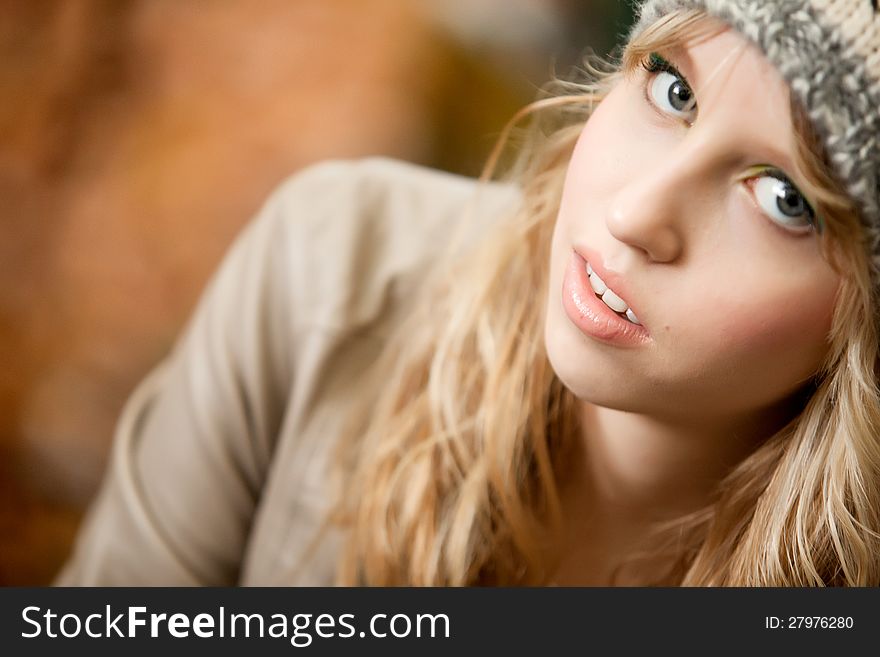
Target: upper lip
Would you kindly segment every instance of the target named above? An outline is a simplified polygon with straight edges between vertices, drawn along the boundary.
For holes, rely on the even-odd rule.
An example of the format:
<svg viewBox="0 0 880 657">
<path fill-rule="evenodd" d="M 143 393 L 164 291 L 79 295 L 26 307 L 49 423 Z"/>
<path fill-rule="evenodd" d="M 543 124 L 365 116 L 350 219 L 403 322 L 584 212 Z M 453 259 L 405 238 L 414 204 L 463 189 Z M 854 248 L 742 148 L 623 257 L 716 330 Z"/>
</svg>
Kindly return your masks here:
<svg viewBox="0 0 880 657">
<path fill-rule="evenodd" d="M 628 283 L 621 275 L 605 268 L 603 259 L 599 253 L 587 247 L 575 246 L 574 248 L 575 252 L 588 262 L 593 271 L 597 274 L 608 287 L 624 301 L 636 316 L 641 324 L 643 321 L 643 317 L 639 309 L 633 302 L 634 296 Z"/>
</svg>

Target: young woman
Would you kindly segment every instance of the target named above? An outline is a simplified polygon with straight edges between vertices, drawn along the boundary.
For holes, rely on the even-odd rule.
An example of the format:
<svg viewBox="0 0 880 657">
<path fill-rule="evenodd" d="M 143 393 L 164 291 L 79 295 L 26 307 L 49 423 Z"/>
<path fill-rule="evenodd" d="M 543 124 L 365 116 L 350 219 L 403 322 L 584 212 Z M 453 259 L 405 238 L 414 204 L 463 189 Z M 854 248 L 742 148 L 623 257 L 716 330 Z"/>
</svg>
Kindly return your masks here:
<svg viewBox="0 0 880 657">
<path fill-rule="evenodd" d="M 527 108 L 537 118 L 507 183 L 480 183 L 383 160 L 321 165 L 295 176 L 273 198 L 228 255 L 172 356 L 137 389 L 121 418 L 108 475 L 59 584 L 487 584 L 880 585 L 880 395 L 877 388 L 880 165 L 880 19 L 870 0 L 647 0 L 618 66 L 593 69 L 591 82 L 556 84 L 552 95 Z"/>
</svg>

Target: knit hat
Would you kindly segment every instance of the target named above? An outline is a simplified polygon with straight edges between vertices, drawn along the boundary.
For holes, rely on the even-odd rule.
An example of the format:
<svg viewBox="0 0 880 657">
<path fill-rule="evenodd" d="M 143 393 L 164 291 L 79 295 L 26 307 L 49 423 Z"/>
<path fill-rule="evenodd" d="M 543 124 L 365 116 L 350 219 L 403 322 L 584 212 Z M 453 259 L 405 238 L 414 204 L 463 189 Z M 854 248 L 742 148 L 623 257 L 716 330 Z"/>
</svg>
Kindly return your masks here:
<svg viewBox="0 0 880 657">
<path fill-rule="evenodd" d="M 643 0 L 638 7 L 638 19 L 630 34 L 630 39 L 667 13 L 680 9 L 700 9 L 732 26 L 759 47 L 780 72 L 806 111 L 825 148 L 833 170 L 858 207 L 869 238 L 875 286 L 880 288 L 880 11 L 877 0 Z"/>
</svg>

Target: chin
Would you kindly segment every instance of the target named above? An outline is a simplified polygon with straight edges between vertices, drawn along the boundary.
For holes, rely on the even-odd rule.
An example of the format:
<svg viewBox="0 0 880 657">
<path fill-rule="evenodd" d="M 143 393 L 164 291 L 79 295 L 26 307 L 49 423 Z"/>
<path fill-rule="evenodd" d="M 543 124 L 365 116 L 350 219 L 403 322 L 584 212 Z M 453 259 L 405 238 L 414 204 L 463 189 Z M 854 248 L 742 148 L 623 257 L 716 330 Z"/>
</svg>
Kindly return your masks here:
<svg viewBox="0 0 880 657">
<path fill-rule="evenodd" d="M 603 396 L 601 370 L 606 368 L 597 368 L 596 363 L 601 359 L 580 334 L 565 329 L 572 328 L 564 325 L 565 318 L 556 317 L 550 312 L 545 327 L 544 340 L 547 356 L 553 370 L 562 383 L 579 399 L 593 402 L 597 396 Z"/>
<path fill-rule="evenodd" d="M 548 311 L 544 334 L 545 350 L 552 369 L 565 387 L 578 399 L 598 406 L 631 412 L 644 411 L 643 404 L 647 394 L 633 385 L 633 379 L 622 372 L 616 364 L 610 360 L 615 350 L 592 341 L 578 332 L 563 315 Z"/>
</svg>

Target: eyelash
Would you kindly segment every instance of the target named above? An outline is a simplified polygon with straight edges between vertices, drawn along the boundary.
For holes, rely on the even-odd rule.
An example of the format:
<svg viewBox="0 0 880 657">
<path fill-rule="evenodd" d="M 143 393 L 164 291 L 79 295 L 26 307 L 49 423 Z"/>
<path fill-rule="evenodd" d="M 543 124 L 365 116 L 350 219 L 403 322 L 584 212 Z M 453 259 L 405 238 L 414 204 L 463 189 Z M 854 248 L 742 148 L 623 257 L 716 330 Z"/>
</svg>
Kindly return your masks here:
<svg viewBox="0 0 880 657">
<path fill-rule="evenodd" d="M 761 166 L 750 169 L 750 175 L 744 176 L 741 181 L 756 180 L 763 177 L 770 177 L 788 184 L 802 197 L 809 211 L 811 232 L 816 232 L 821 236 L 824 232 L 824 223 L 806 197 L 784 172 L 772 166 Z M 664 72 L 674 76 L 690 89 L 690 85 L 676 67 L 656 53 L 651 53 L 648 57 L 642 60 L 641 67 L 651 76 Z M 657 111 L 661 111 L 650 96 L 649 85 L 645 84 L 644 89 L 645 100 Z M 770 222 L 780 230 L 789 234 L 797 234 L 797 231 L 785 228 L 770 218 Z M 754 188 L 750 191 L 754 195 Z"/>
<path fill-rule="evenodd" d="M 652 53 L 641 62 L 642 67 L 648 72 L 653 74 L 661 72 L 668 72 L 678 77 L 684 81 L 684 78 L 678 70 L 669 62 L 661 57 L 656 53 Z"/>
</svg>

